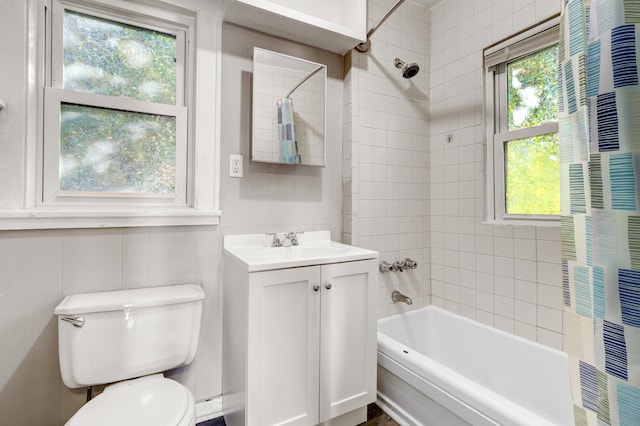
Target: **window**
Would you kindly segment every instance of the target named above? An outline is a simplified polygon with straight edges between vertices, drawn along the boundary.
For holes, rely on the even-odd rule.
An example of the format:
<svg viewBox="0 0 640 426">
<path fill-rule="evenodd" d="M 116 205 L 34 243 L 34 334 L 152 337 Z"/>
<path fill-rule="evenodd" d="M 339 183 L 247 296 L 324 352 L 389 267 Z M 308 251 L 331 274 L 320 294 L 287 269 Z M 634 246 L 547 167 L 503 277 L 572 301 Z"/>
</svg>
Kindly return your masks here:
<svg viewBox="0 0 640 426">
<path fill-rule="evenodd" d="M 23 187 L 23 198 L 0 199 L 0 229 L 23 229 L 217 224 L 219 220 L 219 159 L 220 50 L 222 19 L 219 4 L 206 0 L 186 0 L 178 4 L 135 0 L 28 0 L 28 25 L 39 37 L 27 46 L 27 132 L 24 148 L 26 160 L 9 183 L 15 195 Z"/>
<path fill-rule="evenodd" d="M 151 15 L 127 11 L 127 15 L 57 0 L 52 6 L 51 27 L 50 83 L 45 89 L 42 203 L 57 205 L 90 201 L 116 203 L 124 200 L 128 203 L 159 205 L 188 205 L 187 178 L 190 168 L 187 156 L 190 151 L 187 120 L 188 102 L 185 92 L 189 67 L 187 47 L 189 20 L 186 16 L 180 21 L 168 24 Z"/>
<path fill-rule="evenodd" d="M 526 221 L 540 223 L 557 221 L 560 213 L 559 149 L 557 113 L 558 86 L 557 82 L 559 27 L 557 20 L 552 20 L 485 50 L 486 94 L 488 219 L 508 223 L 522 223 Z"/>
</svg>

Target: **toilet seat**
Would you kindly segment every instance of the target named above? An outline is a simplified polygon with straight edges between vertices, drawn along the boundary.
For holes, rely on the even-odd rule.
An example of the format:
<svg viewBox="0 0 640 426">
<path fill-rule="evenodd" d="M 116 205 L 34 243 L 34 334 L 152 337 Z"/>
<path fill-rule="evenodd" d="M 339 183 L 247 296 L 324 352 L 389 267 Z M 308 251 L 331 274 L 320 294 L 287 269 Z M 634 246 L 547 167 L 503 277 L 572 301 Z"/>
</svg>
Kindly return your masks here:
<svg viewBox="0 0 640 426">
<path fill-rule="evenodd" d="M 120 382 L 105 388 L 104 392 L 87 403 L 67 422 L 65 426 L 147 426 L 190 426 L 195 425 L 195 402 L 193 396 L 189 390 L 178 382 L 165 378 L 161 373 L 136 379 Z"/>
</svg>

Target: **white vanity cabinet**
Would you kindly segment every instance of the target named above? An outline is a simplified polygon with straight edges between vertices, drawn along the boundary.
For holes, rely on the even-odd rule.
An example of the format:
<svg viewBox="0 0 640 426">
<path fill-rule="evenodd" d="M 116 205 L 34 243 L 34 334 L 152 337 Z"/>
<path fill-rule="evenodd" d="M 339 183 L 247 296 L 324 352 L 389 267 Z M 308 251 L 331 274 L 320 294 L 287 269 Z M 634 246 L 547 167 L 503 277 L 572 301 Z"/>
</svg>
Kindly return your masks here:
<svg viewBox="0 0 640 426">
<path fill-rule="evenodd" d="M 364 408 L 376 399 L 376 319 L 377 261 L 372 259 L 249 272 L 244 266 L 225 254 L 224 269 L 223 410 L 227 426 L 250 425 L 315 425 Z"/>
</svg>

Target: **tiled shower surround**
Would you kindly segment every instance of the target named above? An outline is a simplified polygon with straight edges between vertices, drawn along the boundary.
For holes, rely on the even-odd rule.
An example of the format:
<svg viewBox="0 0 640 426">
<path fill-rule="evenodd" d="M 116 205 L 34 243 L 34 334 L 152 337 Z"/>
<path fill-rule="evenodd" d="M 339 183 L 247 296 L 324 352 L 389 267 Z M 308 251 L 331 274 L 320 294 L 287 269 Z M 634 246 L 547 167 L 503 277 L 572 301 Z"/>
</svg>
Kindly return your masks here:
<svg viewBox="0 0 640 426">
<path fill-rule="evenodd" d="M 378 305 L 382 316 L 432 303 L 504 330 L 553 347 L 562 348 L 562 307 L 559 227 L 515 227 L 483 223 L 484 193 L 483 149 L 484 143 L 482 49 L 559 12 L 561 3 L 553 0 L 458 0 L 442 2 L 429 10 L 409 2 L 404 3 L 372 38 L 372 50 L 367 54 L 352 52 L 347 56 L 345 83 L 345 114 L 343 184 L 344 189 L 343 234 L 346 241 L 380 251 L 382 259 L 389 261 L 411 257 L 420 263 L 416 272 L 381 274 Z M 420 73 L 411 80 L 403 79 L 392 63 L 395 57 L 421 65 Z M 390 0 L 370 2 L 369 17 L 371 26 L 394 2 Z M 389 296 L 396 287 L 413 298 L 414 305 L 393 304 Z"/>
<path fill-rule="evenodd" d="M 428 133 L 429 41 L 429 10 L 407 1 L 397 10 L 372 37 L 372 46 L 369 53 L 350 52 L 345 59 L 345 112 L 343 156 L 343 238 L 346 242 L 380 251 L 380 259 L 391 263 L 408 257 L 418 262 L 418 268 L 412 271 L 381 273 L 379 281 L 378 312 L 381 317 L 409 308 L 406 304 L 392 304 L 391 292 L 397 289 L 414 299 L 412 307 L 424 306 L 430 302 L 429 276 L 429 151 Z M 394 2 L 377 0 L 369 3 L 369 26 L 379 19 Z M 415 62 L 420 66 L 420 72 L 411 79 L 405 79 L 393 64 L 396 57 L 408 63 Z"/>
<path fill-rule="evenodd" d="M 502 0 L 459 0 L 442 2 L 432 9 L 431 77 L 430 96 L 430 165 L 431 283 L 432 303 L 504 330 L 553 347 L 562 348 L 562 309 L 559 223 L 556 227 L 517 227 L 482 224 L 484 194 L 483 149 L 484 145 L 482 49 L 559 12 L 560 2 L 553 0 L 506 1 Z M 450 134 L 453 141 L 446 142 Z"/>
</svg>

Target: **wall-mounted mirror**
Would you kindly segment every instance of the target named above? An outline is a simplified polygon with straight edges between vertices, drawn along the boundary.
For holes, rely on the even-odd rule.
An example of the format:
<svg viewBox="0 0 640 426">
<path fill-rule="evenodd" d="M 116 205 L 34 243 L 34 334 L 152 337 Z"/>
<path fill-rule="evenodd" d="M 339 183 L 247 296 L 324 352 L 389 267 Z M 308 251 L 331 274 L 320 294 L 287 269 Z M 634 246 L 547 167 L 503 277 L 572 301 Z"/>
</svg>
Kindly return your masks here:
<svg viewBox="0 0 640 426">
<path fill-rule="evenodd" d="M 321 166 L 325 166 L 326 69 L 325 65 L 254 47 L 253 93 L 252 160 L 260 162 Z"/>
</svg>

